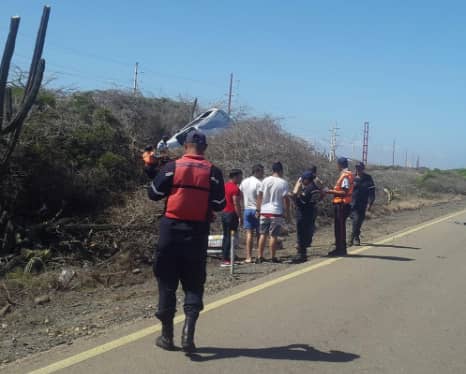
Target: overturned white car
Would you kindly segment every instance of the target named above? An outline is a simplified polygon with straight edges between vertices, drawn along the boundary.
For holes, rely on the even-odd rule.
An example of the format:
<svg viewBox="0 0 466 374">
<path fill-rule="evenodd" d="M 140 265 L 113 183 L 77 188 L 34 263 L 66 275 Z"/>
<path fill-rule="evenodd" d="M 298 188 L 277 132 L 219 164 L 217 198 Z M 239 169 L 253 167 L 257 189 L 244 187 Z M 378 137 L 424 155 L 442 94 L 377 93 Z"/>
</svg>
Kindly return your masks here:
<svg viewBox="0 0 466 374">
<path fill-rule="evenodd" d="M 233 121 L 227 113 L 220 109 L 212 108 L 196 117 L 193 121 L 189 123 L 180 130 L 167 141 L 168 148 L 174 148 L 182 146 L 184 143 L 188 133 L 193 130 L 199 130 L 206 134 L 212 134 L 227 128 L 233 125 Z"/>
</svg>

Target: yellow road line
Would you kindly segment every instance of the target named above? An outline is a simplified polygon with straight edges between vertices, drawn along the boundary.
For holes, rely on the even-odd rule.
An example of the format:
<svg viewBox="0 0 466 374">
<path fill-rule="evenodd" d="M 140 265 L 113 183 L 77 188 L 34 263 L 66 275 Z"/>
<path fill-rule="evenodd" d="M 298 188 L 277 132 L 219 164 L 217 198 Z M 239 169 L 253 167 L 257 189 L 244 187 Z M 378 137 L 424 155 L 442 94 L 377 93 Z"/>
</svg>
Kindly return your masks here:
<svg viewBox="0 0 466 374">
<path fill-rule="evenodd" d="M 42 368 L 30 372 L 30 374 L 49 374 L 69 367 L 115 349 L 134 342 L 157 332 L 161 330 L 161 325 L 158 324 L 122 337 L 59 361 Z M 275 285 L 297 277 L 301 275 L 329 265 L 342 259 L 342 257 L 337 257 L 324 260 L 306 267 L 265 282 L 261 284 L 213 302 L 205 306 L 201 314 L 203 314 L 248 296 Z M 417 226 L 379 241 L 375 244 L 380 245 L 411 234 L 439 223 L 443 222 L 460 215 L 466 213 L 466 209 L 462 211 L 439 218 Z M 355 254 L 363 252 L 373 247 L 369 245 L 350 252 L 350 254 Z M 176 324 L 184 320 L 184 316 L 179 315 L 175 317 L 174 322 Z"/>
</svg>

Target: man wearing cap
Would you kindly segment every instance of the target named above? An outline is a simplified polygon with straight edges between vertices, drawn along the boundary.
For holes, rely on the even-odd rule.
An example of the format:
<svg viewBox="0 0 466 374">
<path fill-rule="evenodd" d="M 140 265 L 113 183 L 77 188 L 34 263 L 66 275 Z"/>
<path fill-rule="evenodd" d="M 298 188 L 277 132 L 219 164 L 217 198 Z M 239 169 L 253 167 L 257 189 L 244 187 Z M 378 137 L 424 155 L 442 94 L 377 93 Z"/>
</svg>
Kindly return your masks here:
<svg viewBox="0 0 466 374">
<path fill-rule="evenodd" d="M 306 171 L 297 181 L 293 190 L 292 196 L 296 206 L 297 243 L 297 255 L 290 261 L 293 263 L 301 263 L 307 261 L 307 250 L 311 245 L 314 232 L 314 227 L 316 211 L 316 204 L 321 198 L 321 191 L 314 181 L 316 176 L 310 171 Z"/>
<path fill-rule="evenodd" d="M 165 212 L 160 224 L 159 241 L 155 251 L 153 269 L 158 284 L 159 300 L 156 316 L 162 323 L 162 334 L 156 341 L 156 345 L 166 350 L 173 350 L 173 320 L 176 310 L 176 291 L 180 282 L 185 293 L 184 310 L 186 318 L 182 333 L 181 347 L 186 353 L 195 351 L 194 338 L 195 325 L 203 305 L 203 296 L 206 277 L 206 262 L 210 222 L 214 211 L 221 211 L 225 206 L 224 182 L 222 172 L 203 157 L 208 144 L 205 135 L 197 131 L 188 133 L 184 148 L 183 158 L 167 163 L 153 181 L 149 190 L 149 198 L 156 201 L 167 197 Z"/>
<path fill-rule="evenodd" d="M 162 138 L 157 145 L 157 150 L 159 154 L 166 154 L 168 151 L 168 145 L 167 143 L 170 138 L 171 137 L 167 135 L 163 135 Z"/>
<path fill-rule="evenodd" d="M 350 205 L 352 200 L 353 184 L 353 173 L 348 168 L 348 158 L 340 157 L 337 161 L 337 165 L 340 175 L 335 185 L 334 189 L 327 190 L 327 194 L 333 195 L 335 239 L 335 249 L 328 254 L 330 256 L 344 256 L 347 254 L 346 233 L 346 221 L 350 213 L 351 209 Z"/>
<path fill-rule="evenodd" d="M 365 172 L 365 164 L 361 162 L 356 165 L 356 175 L 354 179 L 354 188 L 351 205 L 352 233 L 350 243 L 350 245 L 360 245 L 360 240 L 361 228 L 366 216 L 366 211 L 370 211 L 371 208 L 375 200 L 375 190 L 376 188 L 373 180 L 371 176 Z"/>
</svg>

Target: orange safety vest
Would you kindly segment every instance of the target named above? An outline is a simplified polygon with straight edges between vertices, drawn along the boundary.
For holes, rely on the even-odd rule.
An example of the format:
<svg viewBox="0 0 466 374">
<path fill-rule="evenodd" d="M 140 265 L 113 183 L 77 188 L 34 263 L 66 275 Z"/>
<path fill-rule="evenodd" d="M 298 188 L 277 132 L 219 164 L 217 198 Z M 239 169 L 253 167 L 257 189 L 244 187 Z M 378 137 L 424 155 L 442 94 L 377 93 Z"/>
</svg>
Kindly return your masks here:
<svg viewBox="0 0 466 374">
<path fill-rule="evenodd" d="M 155 153 L 154 151 L 145 151 L 142 156 L 142 158 L 146 166 L 149 165 L 151 165 L 155 163 L 154 157 Z"/>
<path fill-rule="evenodd" d="M 210 209 L 209 206 L 209 198 L 211 186 L 211 174 L 212 164 L 200 156 L 185 156 L 180 159 L 176 160 L 172 189 L 167 201 L 165 216 L 173 219 L 200 222 L 208 222 Z"/>
<path fill-rule="evenodd" d="M 352 196 L 354 185 L 354 177 L 352 172 L 348 170 L 343 170 L 340 175 L 334 188 L 337 191 L 346 191 L 346 195 L 344 196 L 335 196 L 333 200 L 334 205 L 335 204 L 350 204 L 352 201 Z M 342 186 L 344 178 L 348 178 L 350 186 L 348 190 L 343 189 Z"/>
</svg>

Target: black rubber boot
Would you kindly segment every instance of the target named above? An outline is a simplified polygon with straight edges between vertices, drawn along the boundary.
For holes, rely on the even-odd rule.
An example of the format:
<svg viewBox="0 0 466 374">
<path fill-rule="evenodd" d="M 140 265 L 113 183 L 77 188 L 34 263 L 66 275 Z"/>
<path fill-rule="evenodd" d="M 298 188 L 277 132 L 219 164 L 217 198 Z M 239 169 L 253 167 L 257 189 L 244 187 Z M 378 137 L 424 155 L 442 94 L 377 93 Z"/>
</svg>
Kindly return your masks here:
<svg viewBox="0 0 466 374">
<path fill-rule="evenodd" d="M 173 340 L 173 333 L 174 331 L 173 320 L 169 320 L 171 321 L 162 322 L 162 329 L 161 336 L 158 337 L 155 342 L 156 346 L 168 351 L 173 351 L 175 348 Z"/>
<path fill-rule="evenodd" d="M 182 332 L 182 337 L 181 342 L 182 350 L 187 353 L 191 353 L 195 352 L 196 348 L 194 342 L 195 327 L 197 319 L 197 318 L 190 317 L 186 317 Z"/>
</svg>

